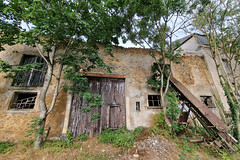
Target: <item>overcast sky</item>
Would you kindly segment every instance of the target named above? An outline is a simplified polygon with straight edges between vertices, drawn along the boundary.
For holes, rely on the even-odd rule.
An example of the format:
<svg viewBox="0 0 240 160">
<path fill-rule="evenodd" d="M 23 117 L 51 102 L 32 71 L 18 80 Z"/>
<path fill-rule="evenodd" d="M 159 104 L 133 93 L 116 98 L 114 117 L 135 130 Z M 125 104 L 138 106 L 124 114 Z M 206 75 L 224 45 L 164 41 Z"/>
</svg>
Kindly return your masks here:
<svg viewBox="0 0 240 160">
<path fill-rule="evenodd" d="M 130 41 L 126 41 L 128 42 L 124 44 L 120 38 L 119 40 L 119 46 L 121 46 L 127 48 L 143 48 L 139 45 L 135 45 Z M 174 37 L 173 39 L 174 41 L 181 38 L 186 36 L 188 35 L 190 34 L 188 34 L 183 31 L 178 31 Z M 22 22 L 21 25 L 24 29 L 28 30 L 26 23 Z M 29 26 L 32 27 L 31 23 Z M 146 46 L 146 48 L 150 48 L 148 47 Z"/>
</svg>

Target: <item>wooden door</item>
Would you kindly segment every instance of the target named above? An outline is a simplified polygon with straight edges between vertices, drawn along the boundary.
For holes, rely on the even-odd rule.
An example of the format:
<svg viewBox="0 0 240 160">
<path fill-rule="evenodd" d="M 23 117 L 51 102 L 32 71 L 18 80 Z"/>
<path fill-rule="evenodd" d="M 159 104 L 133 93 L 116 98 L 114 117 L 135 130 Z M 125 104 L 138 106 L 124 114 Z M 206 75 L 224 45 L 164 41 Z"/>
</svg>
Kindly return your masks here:
<svg viewBox="0 0 240 160">
<path fill-rule="evenodd" d="M 92 93 L 101 94 L 103 101 L 103 106 L 94 108 L 92 111 L 86 114 L 81 111 L 84 106 L 84 99 L 80 98 L 75 94 L 73 95 L 72 104 L 69 123 L 69 129 L 75 138 L 81 133 L 88 133 L 92 136 L 99 135 L 100 132 L 108 128 L 116 129 L 121 127 L 126 124 L 125 96 L 125 83 L 124 79 L 105 78 L 89 77 L 89 81 L 90 91 Z M 101 117 L 100 120 L 96 120 L 91 123 L 91 116 L 95 113 L 99 113 Z"/>
</svg>

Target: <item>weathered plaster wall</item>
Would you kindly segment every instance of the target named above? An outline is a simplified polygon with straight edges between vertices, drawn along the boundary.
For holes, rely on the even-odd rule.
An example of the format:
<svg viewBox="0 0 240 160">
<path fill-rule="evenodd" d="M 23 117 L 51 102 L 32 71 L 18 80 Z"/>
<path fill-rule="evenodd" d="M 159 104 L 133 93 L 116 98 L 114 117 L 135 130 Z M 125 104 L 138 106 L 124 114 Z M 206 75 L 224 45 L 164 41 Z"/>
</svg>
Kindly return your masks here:
<svg viewBox="0 0 240 160">
<path fill-rule="evenodd" d="M 106 64 L 113 67 L 112 74 L 115 75 L 121 75 L 125 77 L 126 97 L 126 124 L 129 129 L 133 129 L 139 126 L 150 126 L 152 122 L 152 118 L 151 118 L 153 114 L 160 111 L 160 109 L 148 109 L 148 95 L 159 95 L 155 92 L 146 84 L 147 80 L 151 75 L 151 67 L 153 63 L 152 57 L 148 54 L 148 50 L 141 49 L 135 48 L 129 48 L 115 47 L 113 53 L 114 57 L 109 56 L 108 54 L 104 53 L 103 49 L 101 49 L 102 57 Z M 136 111 L 136 102 L 140 102 L 140 111 Z M 96 70 L 91 73 L 101 73 L 101 71 L 96 71 Z"/>
<path fill-rule="evenodd" d="M 41 92 L 41 87 L 15 87 L 11 86 L 12 80 L 3 78 L 4 74 L 1 74 L 0 77 L 0 119 L 0 141 L 17 141 L 25 139 L 26 131 L 27 131 L 31 121 L 33 117 L 38 117 L 39 113 L 39 95 Z M 49 134 L 49 137 L 55 137 L 60 135 L 62 131 L 63 123 L 65 112 L 66 103 L 67 95 L 66 93 L 61 93 L 57 100 L 56 106 L 52 113 L 51 112 L 49 116 L 45 127 L 51 127 Z M 29 47 L 22 45 L 15 45 L 13 46 L 5 46 L 5 51 L 0 52 L 0 59 L 7 61 L 11 64 L 19 64 L 21 60 L 23 54 L 34 55 L 38 55 L 36 48 Z M 34 109 L 14 110 L 10 110 L 8 109 L 11 100 L 15 92 L 37 92 L 37 97 Z M 49 92 L 47 94 L 47 105 L 50 105 L 53 93 L 54 85 L 56 80 L 54 77 L 51 83 Z"/>
<path fill-rule="evenodd" d="M 202 57 L 202 58 L 205 62 L 205 66 L 208 73 L 206 73 L 208 76 L 208 80 L 205 79 L 205 82 L 209 81 L 210 82 L 211 82 L 209 87 L 205 88 L 207 94 L 212 93 L 209 95 L 213 95 L 214 94 L 221 100 L 226 111 L 229 111 L 229 106 L 227 102 L 227 100 L 224 94 L 224 92 L 220 83 L 220 80 L 218 75 L 216 66 L 212 58 L 209 56 L 210 52 L 209 48 L 206 46 L 202 46 L 196 38 L 194 36 L 187 41 L 181 46 L 183 55 L 196 55 Z M 188 74 L 190 71 L 188 70 L 193 70 L 190 68 L 188 68 L 184 74 Z M 185 81 L 190 81 L 194 78 L 190 77 L 189 79 L 185 79 Z M 198 79 L 198 75 L 196 74 L 194 79 Z M 194 71 L 194 74 L 199 72 Z M 200 83 L 202 80 L 204 79 L 200 79 Z M 216 113 L 217 113 L 215 109 L 214 111 Z M 206 89 L 209 88 L 210 90 Z M 195 93 L 194 91 L 191 92 Z M 205 84 L 206 86 L 208 85 L 206 84 Z"/>
<path fill-rule="evenodd" d="M 124 76 L 125 78 L 126 106 L 126 124 L 129 129 L 133 129 L 139 126 L 151 126 L 153 114 L 160 111 L 160 109 L 150 109 L 148 106 L 148 95 L 155 95 L 159 94 L 155 92 L 146 84 L 147 80 L 151 75 L 151 67 L 153 63 L 152 57 L 148 54 L 148 50 L 143 49 L 115 47 L 113 53 L 113 57 L 104 52 L 103 46 L 100 46 L 100 50 L 101 56 L 107 65 L 113 67 L 111 75 Z M 185 43 L 182 47 L 183 51 L 182 63 L 178 65 L 173 65 L 173 75 L 180 81 L 199 99 L 201 95 L 206 96 L 212 96 L 212 90 L 216 92 L 215 79 L 212 78 L 215 71 L 211 69 L 211 65 L 203 54 L 201 49 L 194 39 L 191 39 L 187 42 L 190 44 Z M 12 111 L 8 110 L 9 103 L 14 92 L 18 90 L 27 91 L 35 91 L 39 94 L 41 90 L 41 87 L 34 87 L 36 88 L 29 87 L 25 88 L 19 87 L 11 87 L 11 80 L 4 79 L 1 74 L 0 79 L 0 99 L 2 103 L 0 103 L 1 112 L 0 113 L 0 140 L 14 140 L 16 141 L 24 138 L 29 122 L 33 117 L 37 117 L 39 112 L 38 103 L 38 98 L 34 109 L 25 111 Z M 46 128 L 51 127 L 49 137 L 57 137 L 66 132 L 68 127 L 69 114 L 71 107 L 71 95 L 67 95 L 66 93 L 61 93 L 58 98 L 55 108 L 49 116 L 46 124 Z M 0 57 L 2 60 L 6 60 L 13 64 L 19 64 L 22 54 L 37 54 L 36 49 L 20 45 L 16 45 L 11 47 L 6 47 L 6 51 L 1 52 Z M 53 78 L 47 96 L 47 105 L 50 105 L 54 90 L 55 78 Z M 90 73 L 105 74 L 111 74 L 96 68 Z M 140 102 L 140 111 L 136 111 L 136 102 Z"/>
<path fill-rule="evenodd" d="M 181 59 L 181 63 L 179 64 L 174 64 L 173 69 L 173 73 L 174 77 L 180 81 L 184 86 L 200 100 L 201 100 L 200 96 L 211 96 L 213 97 L 212 93 L 213 93 L 214 84 L 212 80 L 203 56 L 184 55 Z M 216 109 L 212 109 L 215 113 L 215 114 L 219 115 L 218 114 Z"/>
</svg>

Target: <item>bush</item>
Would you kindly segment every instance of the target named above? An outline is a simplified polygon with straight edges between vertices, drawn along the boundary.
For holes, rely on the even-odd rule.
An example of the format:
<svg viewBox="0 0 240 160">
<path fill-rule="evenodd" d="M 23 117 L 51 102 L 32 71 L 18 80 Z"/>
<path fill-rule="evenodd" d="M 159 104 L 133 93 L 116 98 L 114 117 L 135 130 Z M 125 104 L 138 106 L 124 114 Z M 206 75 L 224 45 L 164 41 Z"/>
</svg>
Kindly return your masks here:
<svg viewBox="0 0 240 160">
<path fill-rule="evenodd" d="M 154 115 L 155 125 L 160 128 L 164 128 L 165 120 L 164 119 L 164 115 L 163 111 L 159 111 L 161 112 L 157 113 Z"/>
<path fill-rule="evenodd" d="M 3 154 L 11 150 L 16 146 L 8 142 L 0 142 L 0 154 Z"/>
<path fill-rule="evenodd" d="M 106 143 L 111 143 L 115 146 L 120 147 L 127 148 L 132 146 L 134 142 L 134 136 L 133 132 L 126 129 L 126 127 L 123 127 L 117 130 L 112 130 L 108 129 L 102 132 L 99 137 L 99 142 Z"/>
</svg>

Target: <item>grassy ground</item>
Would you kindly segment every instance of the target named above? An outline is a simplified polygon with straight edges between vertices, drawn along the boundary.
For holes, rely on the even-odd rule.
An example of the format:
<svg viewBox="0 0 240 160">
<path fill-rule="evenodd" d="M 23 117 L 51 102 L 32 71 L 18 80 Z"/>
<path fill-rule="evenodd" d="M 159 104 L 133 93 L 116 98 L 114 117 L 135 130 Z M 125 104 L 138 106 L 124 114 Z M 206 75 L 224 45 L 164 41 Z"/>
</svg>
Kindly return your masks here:
<svg viewBox="0 0 240 160">
<path fill-rule="evenodd" d="M 182 160 L 193 159 L 200 159 L 207 160 L 212 159 L 216 160 L 217 159 L 232 160 L 237 159 L 238 155 L 236 154 L 229 155 L 223 152 L 219 154 L 211 145 L 205 143 L 197 144 L 190 143 L 186 137 L 173 138 L 164 130 L 159 130 L 155 128 L 139 128 L 133 131 L 129 131 L 125 128 L 115 131 L 108 130 L 101 134 L 101 136 L 92 138 L 83 137 L 73 140 L 72 137 L 68 137 L 65 141 L 45 141 L 40 150 L 32 150 L 33 142 L 31 141 L 22 141 L 17 144 L 5 143 L 0 143 L 0 159 L 3 160 L 57 160 L 98 160 L 117 159 L 121 160 L 140 159 L 144 160 L 159 159 L 174 160 L 178 159 Z"/>
</svg>

